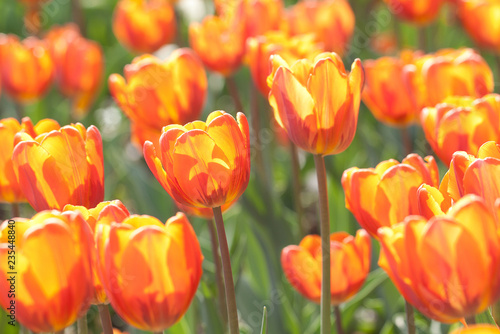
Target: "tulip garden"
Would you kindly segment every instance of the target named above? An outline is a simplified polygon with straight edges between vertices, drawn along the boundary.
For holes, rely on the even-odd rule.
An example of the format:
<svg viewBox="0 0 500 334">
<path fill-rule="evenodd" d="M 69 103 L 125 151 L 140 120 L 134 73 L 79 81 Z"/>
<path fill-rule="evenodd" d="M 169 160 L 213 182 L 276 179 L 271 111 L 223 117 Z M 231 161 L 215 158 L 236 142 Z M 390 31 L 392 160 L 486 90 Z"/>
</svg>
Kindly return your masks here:
<svg viewBox="0 0 500 334">
<path fill-rule="evenodd" d="M 316 334 L 382 333 L 500 334 L 500 94 L 500 0 L 3 0 L 0 4 L 0 328 L 0 334 L 56 333 L 75 334 L 163 333 L 174 334 Z"/>
</svg>

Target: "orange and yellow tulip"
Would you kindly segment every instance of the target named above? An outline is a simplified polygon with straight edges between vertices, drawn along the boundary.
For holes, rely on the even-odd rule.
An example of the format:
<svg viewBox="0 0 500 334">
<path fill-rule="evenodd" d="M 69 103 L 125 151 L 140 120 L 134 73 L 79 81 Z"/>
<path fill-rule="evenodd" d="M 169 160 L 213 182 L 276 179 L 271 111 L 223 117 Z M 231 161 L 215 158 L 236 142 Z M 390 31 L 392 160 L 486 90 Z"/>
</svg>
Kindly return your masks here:
<svg viewBox="0 0 500 334">
<path fill-rule="evenodd" d="M 331 273 L 331 305 L 338 305 L 346 301 L 358 292 L 365 280 L 370 270 L 371 242 L 369 235 L 365 230 L 359 230 L 354 237 L 345 232 L 337 232 L 330 235 Z M 281 263 L 286 277 L 293 287 L 306 298 L 316 303 L 320 303 L 321 295 L 321 240 L 319 235 L 309 235 L 302 239 L 298 246 L 294 245 L 288 246 L 282 250 Z"/>
<path fill-rule="evenodd" d="M 341 59 L 336 53 L 323 53 L 315 57 L 314 61 L 303 59 L 297 61 L 291 65 L 278 55 L 272 57 L 272 80 L 268 80 L 271 90 L 269 96 L 269 102 L 274 111 L 274 115 L 278 123 L 287 133 L 290 140 L 301 149 L 314 154 L 323 155 L 338 154 L 345 150 L 350 144 L 355 134 L 357 124 L 361 92 L 364 80 L 364 76 L 360 60 L 356 59 L 352 66 L 351 73 L 347 74 Z"/>
<path fill-rule="evenodd" d="M 315 1 L 301 0 L 287 11 L 283 29 L 292 35 L 313 34 L 316 36 L 318 42 L 323 42 L 325 50 L 335 52 L 341 54 L 345 51 L 346 47 L 354 32 L 355 24 L 355 16 L 347 0 L 331 0 Z"/>
<path fill-rule="evenodd" d="M 394 225 L 402 221 L 409 215 L 418 214 L 417 190 L 423 183 L 437 187 L 439 182 L 438 168 L 435 159 L 431 156 L 424 157 L 426 161 L 416 154 L 410 154 L 400 163 L 392 159 L 379 163 L 376 168 L 360 169 L 354 167 L 344 171 L 342 178 L 342 184 L 345 194 L 346 206 L 353 214 L 360 225 L 370 233 L 373 237 L 377 237 L 377 230 L 381 227 Z"/>
<path fill-rule="evenodd" d="M 86 113 L 93 101 L 101 83 L 104 66 L 104 60 L 103 53 L 99 44 L 93 41 L 82 38 L 76 25 L 69 24 L 65 26 L 52 28 L 45 38 L 50 46 L 51 54 L 55 64 L 55 79 L 60 91 L 66 96 L 72 99 L 73 103 L 73 113 L 76 118 L 82 118 Z"/>
<path fill-rule="evenodd" d="M 130 65 L 126 65 L 124 71 L 125 78 L 117 74 L 112 74 L 109 78 L 109 87 L 111 94 L 120 107 L 130 119 L 132 124 L 132 141 L 141 148 L 146 140 L 157 143 L 163 127 L 172 124 L 184 124 L 197 119 L 201 115 L 207 92 L 207 82 L 205 70 L 197 55 L 191 49 L 183 48 L 174 51 L 166 61 L 162 61 L 151 55 L 145 55 L 135 58 Z"/>
<path fill-rule="evenodd" d="M 476 154 L 480 146 L 487 141 L 495 141 L 500 142 L 500 95 L 494 94 L 490 94 L 478 99 L 467 97 L 453 97 L 445 99 L 443 103 L 439 104 L 434 108 L 426 108 L 422 111 L 421 118 L 421 122 L 427 140 L 434 151 L 445 164 L 448 166 L 455 151 L 464 151 L 470 154 Z"/>
<path fill-rule="evenodd" d="M 24 131 L 34 137 L 42 133 L 60 128 L 59 124 L 55 121 L 50 119 L 46 119 L 39 121 L 35 127 L 29 118 L 26 117 L 22 119 L 21 125 L 15 118 L 8 118 L 0 120 L 0 138 L 2 138 L 3 146 L 1 151 L 0 149 L 0 202 L 16 203 L 17 202 L 26 202 L 26 198 L 23 193 L 18 183 L 14 169 L 12 159 L 12 155 L 14 148 L 14 142 L 15 136 L 19 131 Z"/>
<path fill-rule="evenodd" d="M 27 200 L 36 211 L 51 209 L 62 210 L 66 204 L 81 205 L 89 208 L 94 207 L 104 199 L 104 174 L 102 144 L 101 136 L 96 126 L 91 126 L 87 129 L 79 123 L 62 127 L 62 128 L 41 134 L 34 138 L 24 131 L 16 135 L 12 160 L 18 182 Z"/>
<path fill-rule="evenodd" d="M 184 214 L 180 213 L 166 221 L 165 225 L 155 218 L 148 216 L 131 216 L 118 224 L 112 224 L 109 230 L 109 238 L 107 243 L 97 241 L 98 248 L 105 246 L 104 253 L 105 262 L 100 269 L 103 275 L 103 283 L 111 304 L 118 314 L 128 323 L 142 330 L 158 332 L 170 327 L 182 317 L 188 308 L 198 286 L 202 273 L 202 264 L 203 257 L 195 233 Z"/>
<path fill-rule="evenodd" d="M 500 330 L 498 327 L 491 325 L 481 324 L 477 324 L 479 325 L 473 325 L 457 329 L 450 333 L 451 334 L 500 334 Z"/>
<path fill-rule="evenodd" d="M 20 103 L 29 103 L 43 96 L 50 86 L 52 82 L 54 74 L 54 65 L 47 46 L 46 42 L 33 37 L 29 37 L 20 42 L 16 35 L 8 35 L 0 34 L 0 76 L 5 92 L 15 100 Z"/>
<path fill-rule="evenodd" d="M 381 227 L 378 233 L 381 244 L 379 264 L 387 273 L 405 299 L 424 315 L 435 320 L 446 323 L 455 322 L 463 318 L 472 316 L 483 311 L 500 297 L 500 242 L 494 217 L 482 200 L 475 196 L 467 196 L 455 204 L 446 216 L 435 216 L 428 221 L 422 217 L 416 216 L 407 217 L 404 222 L 392 227 Z"/>
<path fill-rule="evenodd" d="M 12 305 L 11 301 L 15 300 L 15 318 L 23 325 L 34 332 L 50 332 L 62 330 L 86 313 L 90 305 L 92 290 L 91 252 L 94 247 L 90 228 L 78 212 L 70 212 L 45 211 L 37 214 L 30 220 L 21 220 L 16 222 L 14 228 L 8 226 L 14 226 L 6 221 L 0 226 L 0 290 L 6 293 L 0 294 L 0 303 L 7 312 Z M 15 235 L 15 256 L 16 260 L 15 291 L 15 297 L 9 298 L 7 293 L 14 282 L 6 280 L 12 276 L 8 267 L 8 258 L 13 254 L 9 253 L 8 240 L 11 235 Z"/>
<path fill-rule="evenodd" d="M 172 4 L 164 0 L 120 0 L 117 4 L 114 11 L 112 25 L 113 31 L 116 37 L 121 44 L 134 53 L 151 53 L 157 51 L 160 47 L 173 41 L 176 35 L 176 22 L 175 13 Z"/>
<path fill-rule="evenodd" d="M 487 48 L 497 53 L 500 53 L 500 22 L 499 18 L 500 8 L 500 0 L 457 0 L 458 12 L 463 26 L 467 32 L 478 45 L 482 47 Z"/>
<path fill-rule="evenodd" d="M 160 183 L 175 201 L 187 206 L 206 208 L 218 207 L 238 199 L 247 187 L 250 174 L 250 153 L 249 128 L 247 120 L 243 113 L 238 113 L 237 121 L 229 114 L 222 111 L 214 111 L 208 117 L 206 122 L 197 121 L 184 125 L 171 125 L 164 128 L 158 146 L 149 141 L 144 144 L 144 157 L 150 169 Z"/>
<path fill-rule="evenodd" d="M 417 1 L 411 0 L 383 0 L 389 7 L 392 13 L 401 19 L 420 25 L 424 25 L 429 23 L 435 19 L 445 1 L 446 0 L 421 0 Z"/>
</svg>

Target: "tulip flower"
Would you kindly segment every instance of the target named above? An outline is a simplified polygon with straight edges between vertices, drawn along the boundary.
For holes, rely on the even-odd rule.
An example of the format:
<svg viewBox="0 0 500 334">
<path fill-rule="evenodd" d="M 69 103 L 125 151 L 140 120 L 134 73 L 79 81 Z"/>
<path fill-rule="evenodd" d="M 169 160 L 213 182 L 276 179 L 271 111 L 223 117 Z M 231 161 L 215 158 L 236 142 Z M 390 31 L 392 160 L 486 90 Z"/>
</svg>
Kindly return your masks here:
<svg viewBox="0 0 500 334">
<path fill-rule="evenodd" d="M 401 19 L 415 24 L 422 25 L 428 24 L 434 20 L 439 12 L 442 6 L 445 2 L 445 0 L 421 0 L 417 1 L 409 0 L 383 0 L 389 7 L 392 13 Z"/>
<path fill-rule="evenodd" d="M 472 316 L 483 311 L 500 297 L 500 283 L 498 279 L 500 272 L 500 243 L 494 218 L 484 202 L 479 197 L 468 196 L 455 203 L 446 216 L 435 216 L 428 221 L 422 217 L 416 216 L 407 217 L 404 222 L 391 227 L 381 227 L 378 232 L 381 245 L 379 264 L 387 273 L 405 299 L 425 316 L 444 323 L 452 323 L 464 318 Z"/>
<path fill-rule="evenodd" d="M 437 187 L 439 182 L 438 168 L 435 160 L 432 156 L 428 156 L 423 159 L 416 154 L 410 154 L 400 163 L 392 159 L 379 163 L 376 168 L 360 169 L 354 167 L 344 171 L 342 178 L 342 185 L 345 192 L 346 207 L 351 211 L 360 225 L 370 233 L 373 237 L 377 237 L 377 230 L 381 227 L 394 225 L 404 220 L 406 216 L 418 214 L 417 190 L 423 183 Z"/>
<path fill-rule="evenodd" d="M 355 16 L 347 0 L 335 0 L 313 1 L 302 0 L 290 8 L 286 14 L 284 25 L 283 29 L 292 35 L 308 34 L 313 33 L 316 37 L 318 42 L 322 42 L 326 50 L 342 54 L 345 50 L 354 32 L 355 24 Z"/>
<path fill-rule="evenodd" d="M 470 97 L 459 97 L 447 98 L 443 103 L 439 104 L 434 108 L 426 108 L 422 111 L 421 118 L 421 122 L 427 140 L 434 151 L 447 166 L 450 162 L 455 151 L 464 151 L 470 154 L 476 154 L 480 146 L 487 141 L 496 141 L 500 142 L 500 95 L 494 94 L 490 94 L 475 100 Z"/>
<path fill-rule="evenodd" d="M 176 35 L 176 24 L 175 13 L 172 5 L 168 1 L 160 0 L 120 0 L 117 4 L 114 11 L 112 25 L 113 31 L 118 41 L 129 50 L 135 53 L 151 53 L 157 51 L 160 47 L 173 41 Z"/>
<path fill-rule="evenodd" d="M 370 266 L 371 242 L 368 233 L 364 230 L 358 230 L 355 237 L 345 232 L 337 232 L 330 235 L 331 273 L 331 305 L 338 305 L 346 301 L 358 292 L 365 280 L 369 272 Z M 281 255 L 281 263 L 286 277 L 293 287 L 306 298 L 316 303 L 320 303 L 321 291 L 321 240 L 319 235 L 309 235 L 302 239 L 298 246 L 292 245 L 284 248 Z"/>
<path fill-rule="evenodd" d="M 155 218 L 148 216 L 131 216 L 118 224 L 112 224 L 109 230 L 109 239 L 106 244 L 98 241 L 98 248 L 104 247 L 104 256 L 105 262 L 101 269 L 103 275 L 103 283 L 111 304 L 116 312 L 128 323 L 142 330 L 158 332 L 170 327 L 182 317 L 190 305 L 198 286 L 202 273 L 202 261 L 203 257 L 195 233 L 184 214 L 179 213 L 167 221 L 165 225 Z"/>
<path fill-rule="evenodd" d="M 90 126 L 87 130 L 82 124 L 78 123 L 44 133 L 34 138 L 27 133 L 19 133 L 16 137 L 12 159 L 15 173 L 20 186 L 29 203 L 37 211 L 49 209 L 56 209 L 60 210 L 67 204 L 82 205 L 88 208 L 94 207 L 103 200 L 104 192 L 104 173 L 101 135 L 95 126 Z"/>
<path fill-rule="evenodd" d="M 14 169 L 12 159 L 12 155 L 14 148 L 14 142 L 15 136 L 19 131 L 24 131 L 34 137 L 42 133 L 60 128 L 59 124 L 54 120 L 46 119 L 39 121 L 35 127 L 29 118 L 25 117 L 20 124 L 16 119 L 12 118 L 0 119 L 0 138 L 2 138 L 3 145 L 0 151 L 0 202 L 15 203 L 22 202 L 26 202 L 26 198 L 23 193 L 18 183 Z"/>
<path fill-rule="evenodd" d="M 25 220 L 18 221 L 13 224 L 6 221 L 0 226 L 0 290 L 6 293 L 0 294 L 0 303 L 4 309 L 8 309 L 14 299 L 16 320 L 33 332 L 53 332 L 61 330 L 70 325 L 87 312 L 90 305 L 92 293 L 91 251 L 94 246 L 90 229 L 79 213 L 73 212 L 44 211 L 37 214 L 29 221 Z M 15 256 L 16 260 L 15 291 L 15 299 L 10 298 L 7 293 L 12 283 L 6 280 L 11 277 L 12 268 L 8 268 L 8 256 L 11 255 L 8 241 L 11 235 L 15 235 Z"/>
<path fill-rule="evenodd" d="M 72 23 L 62 27 L 53 27 L 45 38 L 49 43 L 52 56 L 55 64 L 55 79 L 61 92 L 73 100 L 73 111 L 76 118 L 82 118 L 86 113 L 92 103 L 99 88 L 101 82 L 104 66 L 104 58 L 102 50 L 98 43 L 86 39 L 80 36 L 77 26 Z"/>
<path fill-rule="evenodd" d="M 0 68 L 0 76 L 5 92 L 11 97 L 19 103 L 28 103 L 33 101 L 42 97 L 51 85 L 54 73 L 54 65 L 45 42 L 34 37 L 29 37 L 20 42 L 17 36 L 0 34 L 0 62 L 2 65 Z"/>
<path fill-rule="evenodd" d="M 500 34 L 498 33 L 500 30 L 500 22 L 498 19 L 498 14 L 500 11 L 500 1 L 496 0 L 477 0 L 473 1 L 467 0 L 457 0 L 458 13 L 464 28 L 474 41 L 480 46 L 491 50 L 497 53 L 500 53 Z"/>
<path fill-rule="evenodd" d="M 184 124 L 198 118 L 202 111 L 207 91 L 207 82 L 206 75 L 203 65 L 194 52 L 186 48 L 175 50 L 164 63 L 152 55 L 145 55 L 135 58 L 130 65 L 126 65 L 124 71 L 125 78 L 117 74 L 112 74 L 109 78 L 109 86 L 111 94 L 120 107 L 130 119 L 132 124 L 132 141 L 141 148 L 146 140 L 157 143 L 163 127 L 172 124 Z"/>
<path fill-rule="evenodd" d="M 349 146 L 355 134 L 357 124 L 361 92 L 363 86 L 364 76 L 360 60 L 356 59 L 352 66 L 351 73 L 347 74 L 341 59 L 336 53 L 322 53 L 316 57 L 314 62 L 302 59 L 290 65 L 278 55 L 272 57 L 272 81 L 269 82 L 271 90 L 269 96 L 269 103 L 273 108 L 275 117 L 279 125 L 284 128 L 292 142 L 300 148 L 311 153 L 322 156 L 341 153 Z"/>
<path fill-rule="evenodd" d="M 444 188 L 439 188 L 431 186 L 426 184 L 422 184 L 417 191 L 417 196 L 418 214 L 422 216 L 427 219 L 430 219 L 435 216 L 439 215 L 443 215 L 448 212 L 448 211 L 452 205 L 451 199 Z"/>
<path fill-rule="evenodd" d="M 500 334 L 500 330 L 499 328 L 492 325 L 480 324 L 478 325 L 473 325 L 466 327 L 464 327 L 457 329 L 450 333 L 451 334 Z"/>
<path fill-rule="evenodd" d="M 144 157 L 149 167 L 159 182 L 175 201 L 188 206 L 207 208 L 217 207 L 237 199 L 245 190 L 249 180 L 250 168 L 250 151 L 248 122 L 244 114 L 238 112 L 237 121 L 230 115 L 222 111 L 214 111 L 208 117 L 206 122 L 196 121 L 183 126 L 177 125 L 171 125 L 165 127 L 159 141 L 159 146 L 155 146 L 152 142 L 145 142 L 144 147 Z"/>
</svg>

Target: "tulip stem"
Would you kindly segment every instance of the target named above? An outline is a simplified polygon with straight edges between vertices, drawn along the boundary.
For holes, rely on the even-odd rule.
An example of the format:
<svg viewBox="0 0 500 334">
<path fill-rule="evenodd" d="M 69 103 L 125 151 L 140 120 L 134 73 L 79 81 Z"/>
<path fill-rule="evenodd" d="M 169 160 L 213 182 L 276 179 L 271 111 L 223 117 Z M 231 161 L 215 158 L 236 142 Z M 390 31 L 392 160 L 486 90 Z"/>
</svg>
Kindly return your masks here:
<svg viewBox="0 0 500 334">
<path fill-rule="evenodd" d="M 82 36 L 85 36 L 85 25 L 83 11 L 81 5 L 80 0 L 71 0 L 71 5 L 72 15 L 74 22 L 78 25 L 80 32 Z"/>
<path fill-rule="evenodd" d="M 227 306 L 229 329 L 229 334 L 239 334 L 239 329 L 237 309 L 235 291 L 232 273 L 229 250 L 225 230 L 222 214 L 221 207 L 214 207 L 213 210 L 217 231 L 219 241 L 219 245 L 221 253 L 223 271 L 225 286 L 225 291 Z"/>
<path fill-rule="evenodd" d="M 237 113 L 238 112 L 244 112 L 243 106 L 237 87 L 236 83 L 233 77 L 232 76 L 228 76 L 227 78 L 226 76 L 226 85 L 235 105 Z"/>
<path fill-rule="evenodd" d="M 401 137 L 404 149 L 405 155 L 409 155 L 413 150 L 412 140 L 410 132 L 408 127 L 402 127 L 400 130 Z"/>
<path fill-rule="evenodd" d="M 56 330 L 55 334 L 64 334 L 65 333 L 65 329 L 61 329 L 63 330 L 57 331 Z"/>
<path fill-rule="evenodd" d="M 496 54 L 495 53 L 495 57 L 497 68 L 497 74 L 500 75 L 500 55 Z"/>
<path fill-rule="evenodd" d="M 336 324 L 337 334 L 344 334 L 343 328 L 342 325 L 342 317 L 341 313 L 340 308 L 337 304 L 335 307 L 334 305 L 334 311 L 336 320 Z"/>
<path fill-rule="evenodd" d="M 22 120 L 25 114 L 24 106 L 20 103 L 16 102 L 15 105 L 15 109 L 16 115 L 19 120 Z"/>
<path fill-rule="evenodd" d="M 86 334 L 88 333 L 87 322 L 87 318 L 86 314 L 85 314 L 77 320 L 77 322 L 78 334 Z"/>
<path fill-rule="evenodd" d="M 111 318 L 108 306 L 103 304 L 98 304 L 97 306 L 99 313 L 100 318 L 103 331 L 104 334 L 112 334 L 113 330 Z"/>
<path fill-rule="evenodd" d="M 19 203 L 15 202 L 13 202 L 12 204 L 11 202 L 12 216 L 13 218 L 18 217 L 20 217 L 20 212 Z"/>
<path fill-rule="evenodd" d="M 476 322 L 475 315 L 465 318 L 465 321 L 467 325 L 471 325 L 476 324 Z"/>
<path fill-rule="evenodd" d="M 331 334 L 330 308 L 331 300 L 330 275 L 330 231 L 329 212 L 328 201 L 327 184 L 326 171 L 324 157 L 320 154 L 314 156 L 318 185 L 320 212 L 321 240 L 322 258 L 322 273 L 321 296 L 321 334 Z"/>
<path fill-rule="evenodd" d="M 300 233 L 302 237 L 307 233 L 305 224 L 303 220 L 303 209 L 300 194 L 301 196 L 301 189 L 300 166 L 298 154 L 298 150 L 295 144 L 290 141 L 289 145 L 290 149 L 291 160 L 292 166 L 292 180 L 293 194 L 294 204 L 297 215 L 297 219 L 300 230 Z"/>
<path fill-rule="evenodd" d="M 215 223 L 212 219 L 208 219 L 207 222 L 209 229 L 212 249 L 212 253 L 214 261 L 215 267 L 215 275 L 217 287 L 217 296 L 219 308 L 219 312 L 223 320 L 224 327 L 227 327 L 228 320 L 226 300 L 225 296 L 224 287 L 224 280 L 222 274 L 222 265 L 219 250 L 219 245 Z"/>
<path fill-rule="evenodd" d="M 405 300 L 406 314 L 407 326 L 408 330 L 408 334 L 414 334 L 416 333 L 416 329 L 414 315 L 414 310 L 412 305 L 406 301 Z"/>
<path fill-rule="evenodd" d="M 418 48 L 424 52 L 427 52 L 427 37 L 425 27 L 419 27 L 418 30 Z"/>
</svg>

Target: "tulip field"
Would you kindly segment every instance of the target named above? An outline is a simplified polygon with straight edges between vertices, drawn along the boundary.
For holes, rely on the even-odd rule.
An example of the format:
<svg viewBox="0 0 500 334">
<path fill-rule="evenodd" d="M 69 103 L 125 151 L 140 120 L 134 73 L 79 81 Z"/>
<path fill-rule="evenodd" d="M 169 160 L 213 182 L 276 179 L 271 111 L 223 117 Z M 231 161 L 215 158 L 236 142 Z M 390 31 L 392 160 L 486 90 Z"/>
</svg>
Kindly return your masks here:
<svg viewBox="0 0 500 334">
<path fill-rule="evenodd" d="M 331 334 L 500 334 L 500 94 L 500 0 L 1 0 L 0 5 L 0 304 L 0 334 L 52 333 L 57 334 Z"/>
</svg>

